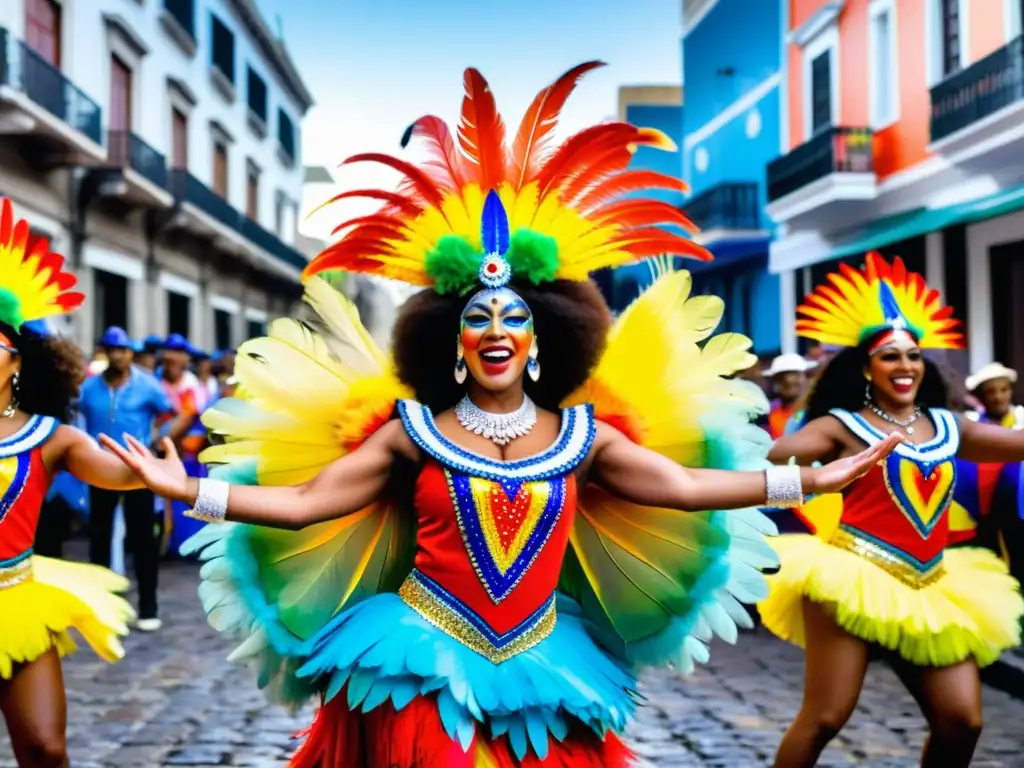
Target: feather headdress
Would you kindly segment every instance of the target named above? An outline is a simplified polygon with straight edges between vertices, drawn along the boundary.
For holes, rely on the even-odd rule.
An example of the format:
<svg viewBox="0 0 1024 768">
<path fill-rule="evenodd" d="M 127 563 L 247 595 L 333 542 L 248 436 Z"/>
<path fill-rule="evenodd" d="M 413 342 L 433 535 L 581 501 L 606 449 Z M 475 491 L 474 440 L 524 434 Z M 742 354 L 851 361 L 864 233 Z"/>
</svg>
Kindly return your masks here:
<svg viewBox="0 0 1024 768">
<path fill-rule="evenodd" d="M 824 343 L 852 347 L 883 331 L 907 331 L 916 338 L 921 348 L 944 349 L 959 349 L 963 347 L 963 337 L 951 307 L 943 305 L 937 291 L 929 289 L 921 275 L 907 270 L 902 260 L 897 257 L 891 265 L 877 252 L 869 252 L 862 270 L 840 264 L 840 272 L 830 274 L 826 283 L 817 288 L 797 310 L 796 331 L 798 335 Z"/>
<path fill-rule="evenodd" d="M 333 231 L 342 237 L 307 266 L 305 276 L 336 269 L 374 274 L 446 292 L 465 292 L 480 284 L 501 285 L 513 278 L 539 283 L 556 279 L 585 280 L 591 272 L 669 253 L 709 261 L 712 256 L 683 233 L 697 232 L 691 221 L 674 205 L 642 196 L 652 188 L 685 192 L 688 187 L 678 178 L 647 170 L 626 170 L 638 146 L 674 151 L 676 147 L 664 133 L 616 121 L 588 127 L 554 148 L 551 137 L 562 108 L 581 77 L 602 64 L 590 61 L 574 68 L 536 95 L 510 145 L 506 145 L 506 129 L 489 86 L 477 69 L 465 70 L 465 94 L 456 138 L 442 120 L 431 115 L 418 119 L 407 132 L 402 146 L 415 137 L 425 142 L 431 158 L 420 166 L 385 154 L 358 154 L 345 162 L 375 162 L 397 170 L 403 177 L 397 191 L 365 189 L 344 192 L 327 202 L 359 197 L 380 200 L 384 205 L 374 214 L 346 221 Z"/>
<path fill-rule="evenodd" d="M 28 246 L 30 232 L 28 223 L 22 219 L 15 221 L 13 207 L 8 199 L 3 199 L 0 211 L 0 321 L 17 331 L 26 323 L 56 315 L 71 312 L 83 303 L 85 295 L 71 290 L 77 282 L 74 275 L 64 270 L 64 258 L 49 251 L 48 242 L 40 238 L 29 250 Z M 11 341 L 0 334 L 0 345 L 13 350 Z"/>
</svg>

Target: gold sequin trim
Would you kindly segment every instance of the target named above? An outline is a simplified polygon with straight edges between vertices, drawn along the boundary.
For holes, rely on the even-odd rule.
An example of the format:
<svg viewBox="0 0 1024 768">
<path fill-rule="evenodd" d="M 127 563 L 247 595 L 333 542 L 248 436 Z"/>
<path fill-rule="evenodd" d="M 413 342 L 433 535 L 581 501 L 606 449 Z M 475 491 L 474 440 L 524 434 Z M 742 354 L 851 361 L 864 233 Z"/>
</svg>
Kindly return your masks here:
<svg viewBox="0 0 1024 768">
<path fill-rule="evenodd" d="M 935 583 L 945 575 L 944 565 L 941 560 L 928 571 L 922 572 L 891 552 L 872 542 L 852 534 L 846 530 L 840 529 L 834 534 L 829 543 L 834 546 L 857 555 L 871 562 L 911 588 L 920 589 Z"/>
<path fill-rule="evenodd" d="M 14 565 L 7 567 L 0 568 L 0 590 L 11 588 L 32 580 L 33 576 L 32 561 L 30 557 Z"/>
<path fill-rule="evenodd" d="M 443 601 L 412 575 L 403 583 L 398 593 L 405 603 L 438 629 L 495 664 L 499 664 L 534 647 L 551 634 L 557 621 L 554 601 L 534 623 L 509 644 L 498 648 L 463 616 Z"/>
</svg>

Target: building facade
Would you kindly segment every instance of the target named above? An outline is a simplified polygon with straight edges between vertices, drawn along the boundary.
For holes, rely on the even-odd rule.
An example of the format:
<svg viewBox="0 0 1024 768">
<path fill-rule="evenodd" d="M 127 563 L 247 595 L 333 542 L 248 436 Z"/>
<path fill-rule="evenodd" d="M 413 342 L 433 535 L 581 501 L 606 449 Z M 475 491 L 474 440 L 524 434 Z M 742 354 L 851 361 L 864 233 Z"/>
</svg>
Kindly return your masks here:
<svg viewBox="0 0 1024 768">
<path fill-rule="evenodd" d="M 860 263 L 867 249 L 902 256 L 911 268 L 923 272 L 966 323 L 968 351 L 948 359 L 961 373 L 997 359 L 1017 369 L 1024 365 L 1024 311 L 1014 301 L 1024 287 L 1024 46 L 1021 35 L 1022 0 L 783 0 L 783 109 L 780 120 L 784 152 L 767 166 L 768 210 L 778 229 L 771 247 L 770 268 L 780 276 L 784 349 L 798 349 L 791 322 L 797 299 L 811 290 L 838 262 Z"/>
<path fill-rule="evenodd" d="M 134 337 L 179 332 L 201 347 L 228 347 L 264 331 L 268 317 L 289 313 L 301 290 L 297 279 L 306 260 L 295 244 L 303 184 L 300 126 L 313 101 L 281 41 L 268 29 L 253 0 L 6 0 L 0 4 L 0 195 L 11 198 L 36 237 L 46 237 L 77 273 L 89 300 L 72 320 L 71 333 L 88 350 L 106 325 L 123 325 Z"/>
<path fill-rule="evenodd" d="M 777 0 L 683 0 L 683 81 L 687 96 L 683 117 L 682 172 L 692 191 L 683 209 L 702 230 L 696 239 L 714 254 L 713 262 L 683 264 L 693 272 L 695 292 L 722 296 L 727 308 L 721 330 L 741 333 L 753 339 L 754 351 L 761 356 L 775 355 L 781 347 L 778 276 L 768 272 L 771 221 L 766 214 L 767 191 L 764 176 L 765 165 L 779 155 L 781 106 L 783 93 L 780 65 L 781 8 Z"/>
</svg>

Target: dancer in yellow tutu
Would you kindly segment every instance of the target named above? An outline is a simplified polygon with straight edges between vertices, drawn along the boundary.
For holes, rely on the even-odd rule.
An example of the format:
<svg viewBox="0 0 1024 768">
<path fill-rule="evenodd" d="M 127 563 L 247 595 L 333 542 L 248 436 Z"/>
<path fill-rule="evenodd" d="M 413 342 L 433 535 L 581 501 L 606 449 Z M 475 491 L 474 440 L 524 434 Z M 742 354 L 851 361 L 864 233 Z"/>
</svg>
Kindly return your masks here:
<svg viewBox="0 0 1024 768">
<path fill-rule="evenodd" d="M 1024 461 L 1024 433 L 962 419 L 945 409 L 947 392 L 939 372 L 923 355 L 924 348 L 959 348 L 963 341 L 951 312 L 917 274 L 907 272 L 899 258 L 891 265 L 872 252 L 863 271 L 843 266 L 798 309 L 797 332 L 807 338 L 848 347 L 830 362 L 810 399 L 804 427 L 775 443 L 769 458 L 776 463 L 796 462 L 803 465 L 858 453 L 897 428 L 908 441 L 841 493 L 817 497 L 802 510 L 817 534 L 781 536 L 772 542 L 780 557 L 781 571 L 769 578 L 770 594 L 759 606 L 765 627 L 806 649 L 806 677 L 803 707 L 781 743 L 776 766 L 813 766 L 822 750 L 843 726 L 857 703 L 872 646 L 887 651 L 897 672 L 921 706 L 931 728 L 921 765 L 952 768 L 969 764 L 982 724 L 978 668 L 994 662 L 1003 650 L 1018 645 L 1024 604 L 1017 585 L 995 554 L 981 549 L 947 549 L 957 456 L 975 462 Z"/>
<path fill-rule="evenodd" d="M 26 221 L 15 222 L 10 202 L 4 199 L 0 213 L 0 705 L 19 767 L 66 766 L 65 731 L 66 705 L 59 657 L 76 649 L 68 630 L 75 628 L 101 657 L 113 662 L 124 655 L 118 636 L 125 634 L 133 612 L 129 604 L 115 593 L 129 586 L 125 580 L 106 569 L 33 556 L 32 549 L 41 507 L 51 478 L 61 469 L 92 485 L 115 490 L 141 487 L 134 475 L 84 433 L 63 424 L 83 373 L 84 359 L 71 342 L 51 337 L 35 321 L 74 310 L 85 298 L 72 290 L 76 279 L 63 270 L 63 257 L 50 253 L 44 241 L 27 250 L 29 230 Z"/>
</svg>

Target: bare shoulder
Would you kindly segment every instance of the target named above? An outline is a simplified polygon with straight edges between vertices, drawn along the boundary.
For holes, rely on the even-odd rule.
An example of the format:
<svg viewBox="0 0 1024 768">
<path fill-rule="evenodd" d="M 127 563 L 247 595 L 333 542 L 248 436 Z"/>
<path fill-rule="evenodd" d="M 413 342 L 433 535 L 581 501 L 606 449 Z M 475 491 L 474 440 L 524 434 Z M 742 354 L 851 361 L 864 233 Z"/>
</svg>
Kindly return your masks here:
<svg viewBox="0 0 1024 768">
<path fill-rule="evenodd" d="M 419 449 L 408 434 L 401 420 L 396 418 L 387 422 L 378 429 L 370 439 L 387 449 L 393 454 L 414 461 L 418 461 L 420 457 Z"/>
</svg>

